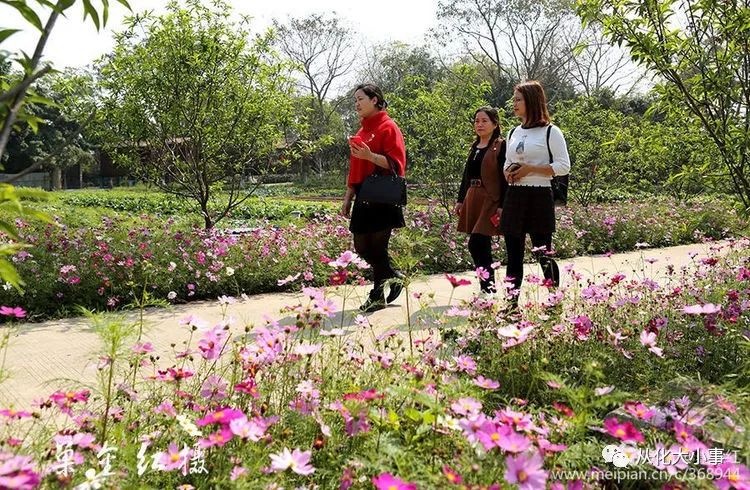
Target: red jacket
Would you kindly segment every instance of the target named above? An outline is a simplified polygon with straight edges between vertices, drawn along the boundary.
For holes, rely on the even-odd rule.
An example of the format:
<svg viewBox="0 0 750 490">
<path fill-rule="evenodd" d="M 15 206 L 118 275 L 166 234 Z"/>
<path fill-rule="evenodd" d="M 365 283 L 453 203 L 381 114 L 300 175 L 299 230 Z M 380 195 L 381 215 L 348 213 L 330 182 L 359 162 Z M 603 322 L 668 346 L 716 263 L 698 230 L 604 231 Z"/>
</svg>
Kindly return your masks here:
<svg viewBox="0 0 750 490">
<path fill-rule="evenodd" d="M 398 175 L 405 176 L 406 152 L 403 136 L 399 128 L 386 112 L 382 110 L 361 121 L 362 126 L 356 134 L 360 137 L 373 153 L 384 155 L 394 162 Z M 378 168 L 374 163 L 350 156 L 350 165 L 347 185 L 350 186 L 362 183 L 366 177 L 378 171 L 385 174 L 390 172 L 383 168 Z"/>
</svg>

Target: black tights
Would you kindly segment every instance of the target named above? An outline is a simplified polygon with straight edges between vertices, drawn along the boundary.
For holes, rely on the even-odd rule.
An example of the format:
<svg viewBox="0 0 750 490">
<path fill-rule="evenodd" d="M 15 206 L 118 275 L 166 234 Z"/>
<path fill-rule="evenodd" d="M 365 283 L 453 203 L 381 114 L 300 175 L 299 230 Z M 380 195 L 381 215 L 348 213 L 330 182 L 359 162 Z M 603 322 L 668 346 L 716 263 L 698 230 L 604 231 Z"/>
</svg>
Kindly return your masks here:
<svg viewBox="0 0 750 490">
<path fill-rule="evenodd" d="M 358 234 L 354 233 L 354 247 L 357 254 L 365 260 L 372 267 L 374 287 L 373 293 L 378 295 L 382 294 L 385 281 L 396 276 L 396 274 L 391 265 L 388 253 L 388 247 L 392 229 L 387 229 L 378 232 Z"/>
<path fill-rule="evenodd" d="M 483 267 L 489 274 L 489 278 L 480 280 L 481 291 L 486 292 L 490 292 L 495 291 L 494 271 L 492 265 L 491 237 L 489 236 L 473 232 L 470 236 L 468 246 L 475 268 Z"/>
<path fill-rule="evenodd" d="M 506 276 L 512 279 L 514 289 L 520 290 L 523 279 L 523 266 L 525 247 L 525 235 L 507 235 L 506 233 L 505 238 L 507 257 L 507 263 Z M 543 247 L 548 251 L 552 250 L 552 234 L 539 234 L 531 233 L 530 236 L 533 248 Z M 541 266 L 546 279 L 552 279 L 552 262 L 554 261 L 541 250 L 533 254 Z"/>
</svg>

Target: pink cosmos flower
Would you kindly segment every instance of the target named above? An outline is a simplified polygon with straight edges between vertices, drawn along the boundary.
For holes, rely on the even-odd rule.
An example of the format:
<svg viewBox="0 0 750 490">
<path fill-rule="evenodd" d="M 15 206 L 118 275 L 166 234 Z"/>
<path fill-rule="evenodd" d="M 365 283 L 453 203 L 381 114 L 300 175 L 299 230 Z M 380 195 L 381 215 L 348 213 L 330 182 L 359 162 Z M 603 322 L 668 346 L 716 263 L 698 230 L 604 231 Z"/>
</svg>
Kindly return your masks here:
<svg viewBox="0 0 750 490">
<path fill-rule="evenodd" d="M 311 456 L 311 451 L 301 451 L 297 448 L 292 451 L 285 447 L 282 452 L 270 455 L 272 463 L 270 468 L 275 472 L 280 472 L 290 468 L 293 472 L 304 476 L 312 474 L 315 470 L 309 463 Z"/>
<path fill-rule="evenodd" d="M 389 473 L 383 473 L 378 476 L 372 478 L 372 482 L 377 490 L 417 490 L 417 484 L 406 482 Z"/>
<path fill-rule="evenodd" d="M 462 483 L 462 477 L 454 470 L 448 465 L 444 465 L 442 469 L 443 473 L 450 484 L 458 485 Z"/>
<path fill-rule="evenodd" d="M 655 415 L 655 411 L 652 409 L 650 409 L 641 402 L 627 402 L 624 404 L 624 408 L 627 412 L 641 420 L 649 420 Z"/>
<path fill-rule="evenodd" d="M 224 379 L 216 375 L 210 375 L 206 380 L 201 387 L 200 395 L 205 398 L 216 401 L 221 400 L 227 397 L 226 391 L 228 384 Z"/>
<path fill-rule="evenodd" d="M 227 408 L 221 409 L 208 414 L 195 422 L 200 427 L 212 424 L 217 424 L 228 425 L 232 420 L 245 417 L 242 411 L 235 409 Z"/>
<path fill-rule="evenodd" d="M 642 443 L 644 439 L 643 435 L 639 432 L 631 422 L 627 421 L 621 424 L 616 418 L 613 417 L 604 421 L 604 426 L 609 434 L 625 442 L 634 441 Z"/>
<path fill-rule="evenodd" d="M 207 360 L 214 360 L 219 357 L 225 341 L 228 337 L 228 332 L 219 326 L 213 328 L 204 332 L 203 338 L 198 342 L 198 346 L 201 352 L 202 357 Z"/>
<path fill-rule="evenodd" d="M 657 334 L 653 332 L 647 330 L 643 330 L 640 335 L 640 341 L 643 346 L 648 347 L 648 350 L 660 357 L 663 357 L 663 353 L 662 349 L 656 346 L 656 342 Z"/>
<path fill-rule="evenodd" d="M 481 280 L 485 280 L 489 279 L 490 275 L 489 273 L 486 269 L 482 267 L 478 267 L 475 272 L 477 279 Z"/>
<path fill-rule="evenodd" d="M 506 458 L 506 470 L 504 476 L 506 481 L 512 484 L 517 484 L 521 490 L 537 490 L 545 488 L 548 474 L 543 468 L 543 462 L 542 457 L 538 452 L 534 452 L 530 457 L 526 455 L 522 454 L 515 456 L 510 456 Z"/>
<path fill-rule="evenodd" d="M 511 428 L 505 425 L 498 425 L 491 421 L 485 421 L 475 435 L 477 439 L 484 447 L 488 451 L 495 447 L 501 448 L 501 441 L 509 436 L 512 430 Z"/>
<path fill-rule="evenodd" d="M 0 414 L 10 419 L 17 419 L 28 418 L 32 416 L 31 412 L 25 411 L 17 411 L 13 409 L 4 409 L 0 410 Z"/>
<path fill-rule="evenodd" d="M 309 344 L 306 343 L 295 346 L 294 352 L 299 355 L 314 355 L 322 349 L 323 345 L 321 344 Z"/>
<path fill-rule="evenodd" d="M 500 383 L 499 382 L 485 377 L 480 375 L 473 380 L 473 384 L 487 390 L 494 390 L 500 387 Z"/>
<path fill-rule="evenodd" d="M 729 461 L 725 461 L 717 466 L 708 469 L 717 479 L 713 480 L 716 487 L 720 490 L 728 490 L 733 489 L 742 490 L 746 490 L 750 489 L 750 471 L 747 466 Z"/>
<path fill-rule="evenodd" d="M 247 418 L 243 417 L 230 421 L 229 426 L 232 433 L 242 439 L 248 439 L 254 442 L 258 441 L 264 437 L 267 428 L 265 424 L 260 423 L 256 420 L 248 420 Z"/>
<path fill-rule="evenodd" d="M 531 447 L 531 442 L 527 437 L 511 429 L 508 432 L 505 437 L 501 438 L 498 444 L 500 448 L 507 452 L 516 453 L 524 452 Z"/>
<path fill-rule="evenodd" d="M 144 343 L 137 343 L 130 348 L 135 354 L 144 355 L 148 353 L 153 352 L 153 345 L 149 342 Z"/>
<path fill-rule="evenodd" d="M 90 395 L 90 390 L 83 390 L 78 392 L 72 391 L 64 392 L 58 391 L 49 396 L 49 400 L 53 402 L 62 412 L 71 415 L 72 413 L 71 408 L 74 403 L 79 402 L 86 403 Z"/>
<path fill-rule="evenodd" d="M 203 438 L 198 440 L 198 445 L 203 448 L 207 448 L 215 446 L 223 446 L 233 438 L 233 432 L 227 428 L 223 428 L 218 431 L 213 433 L 210 433 L 207 438 Z"/>
<path fill-rule="evenodd" d="M 165 401 L 158 406 L 154 409 L 154 413 L 160 414 L 162 413 L 174 417 L 178 414 L 171 402 Z"/>
<path fill-rule="evenodd" d="M 581 315 L 571 320 L 575 328 L 576 337 L 580 340 L 587 340 L 593 328 L 593 323 L 587 315 Z"/>
<path fill-rule="evenodd" d="M 614 386 L 607 386 L 605 387 L 601 387 L 594 390 L 596 395 L 599 396 L 603 396 L 610 393 L 614 390 Z"/>
<path fill-rule="evenodd" d="M 721 307 L 717 305 L 710 303 L 701 305 L 699 304 L 683 307 L 683 313 L 694 315 L 698 315 L 705 314 L 703 315 L 718 313 L 721 309 Z"/>
<path fill-rule="evenodd" d="M 295 275 L 288 275 L 286 278 L 277 280 L 277 285 L 279 286 L 283 286 L 287 284 L 295 281 L 299 278 L 301 274 L 299 273 Z"/>
<path fill-rule="evenodd" d="M 469 397 L 464 397 L 466 398 L 461 398 L 452 404 L 451 408 L 455 414 L 467 416 L 479 414 L 482 408 L 481 402 Z"/>
<path fill-rule="evenodd" d="M 16 307 L 0 306 L 0 315 L 16 318 L 26 318 L 26 311 L 20 307 Z"/>
<path fill-rule="evenodd" d="M 40 475 L 34 467 L 32 457 L 28 456 L 19 456 L 9 452 L 0 452 L 0 488 L 16 489 L 23 490 L 32 490 L 38 487 L 41 481 Z"/>
<path fill-rule="evenodd" d="M 159 467 L 162 471 L 172 471 L 177 469 L 184 468 L 188 464 L 192 450 L 185 445 L 181 451 L 175 443 L 170 443 L 166 452 L 157 453 L 156 457 Z"/>
<path fill-rule="evenodd" d="M 445 274 L 446 279 L 450 282 L 453 288 L 471 284 L 471 281 L 467 279 L 459 279 L 449 274 Z"/>
<path fill-rule="evenodd" d="M 232 470 L 230 476 L 230 481 L 235 481 L 243 476 L 247 475 L 248 474 L 248 470 L 244 467 L 240 466 L 235 466 Z"/>
<path fill-rule="evenodd" d="M 459 370 L 471 375 L 475 374 L 477 366 L 476 362 L 468 355 L 461 355 L 453 358 L 456 362 L 457 366 Z"/>
</svg>

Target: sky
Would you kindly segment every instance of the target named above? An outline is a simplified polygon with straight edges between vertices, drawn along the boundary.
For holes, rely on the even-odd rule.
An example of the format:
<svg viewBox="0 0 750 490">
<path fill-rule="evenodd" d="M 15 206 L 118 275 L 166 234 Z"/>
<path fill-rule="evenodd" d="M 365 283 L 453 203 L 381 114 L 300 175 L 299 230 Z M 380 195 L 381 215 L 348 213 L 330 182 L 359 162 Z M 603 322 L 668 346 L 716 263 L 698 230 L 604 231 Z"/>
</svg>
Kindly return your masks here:
<svg viewBox="0 0 750 490">
<path fill-rule="evenodd" d="M 427 30 L 435 25 L 436 0 L 378 0 L 376 9 L 366 10 L 365 3 L 347 0 L 226 0 L 239 13 L 254 17 L 253 29 L 262 29 L 270 25 L 274 17 L 283 20 L 290 16 L 301 17 L 311 13 L 327 13 L 334 12 L 363 37 L 363 41 L 369 43 L 379 43 L 391 41 L 401 41 L 411 44 L 420 44 Z M 110 0 L 110 17 L 107 27 L 98 32 L 91 21 L 82 22 L 83 13 L 80 0 L 70 10 L 65 19 L 61 19 L 56 25 L 45 50 L 45 58 L 53 63 L 56 68 L 85 66 L 112 49 L 112 32 L 123 30 L 122 21 L 130 12 L 115 1 Z M 16 34 L 2 44 L 4 50 L 15 52 L 21 49 L 31 55 L 40 34 L 33 28 L 28 28 Z M 0 4 L 0 28 L 17 28 L 27 24 L 12 8 Z M 150 9 L 162 12 L 168 0 L 128 0 L 134 12 Z M 94 5 L 101 5 L 100 1 L 94 0 Z M 43 10 L 36 8 L 37 12 L 41 14 Z M 47 20 L 40 15 L 43 23 Z"/>
</svg>

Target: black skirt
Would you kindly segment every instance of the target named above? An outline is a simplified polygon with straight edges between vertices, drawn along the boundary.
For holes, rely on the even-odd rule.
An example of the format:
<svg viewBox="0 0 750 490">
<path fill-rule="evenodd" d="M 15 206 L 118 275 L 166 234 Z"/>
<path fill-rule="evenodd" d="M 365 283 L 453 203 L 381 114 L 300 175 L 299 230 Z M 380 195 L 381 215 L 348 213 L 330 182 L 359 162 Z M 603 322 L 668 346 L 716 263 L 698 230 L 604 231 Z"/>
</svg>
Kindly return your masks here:
<svg viewBox="0 0 750 490">
<path fill-rule="evenodd" d="M 510 185 L 507 190 L 503 205 L 500 226 L 501 232 L 506 235 L 524 235 L 528 233 L 541 234 L 552 234 L 555 230 L 555 219 L 554 202 L 551 187 L 516 186 Z"/>
<path fill-rule="evenodd" d="M 387 229 L 400 228 L 405 226 L 403 211 L 402 207 L 393 205 L 369 203 L 363 203 L 359 199 L 355 199 L 352 210 L 349 229 L 352 233 L 361 234 L 372 233 L 382 231 Z"/>
</svg>

